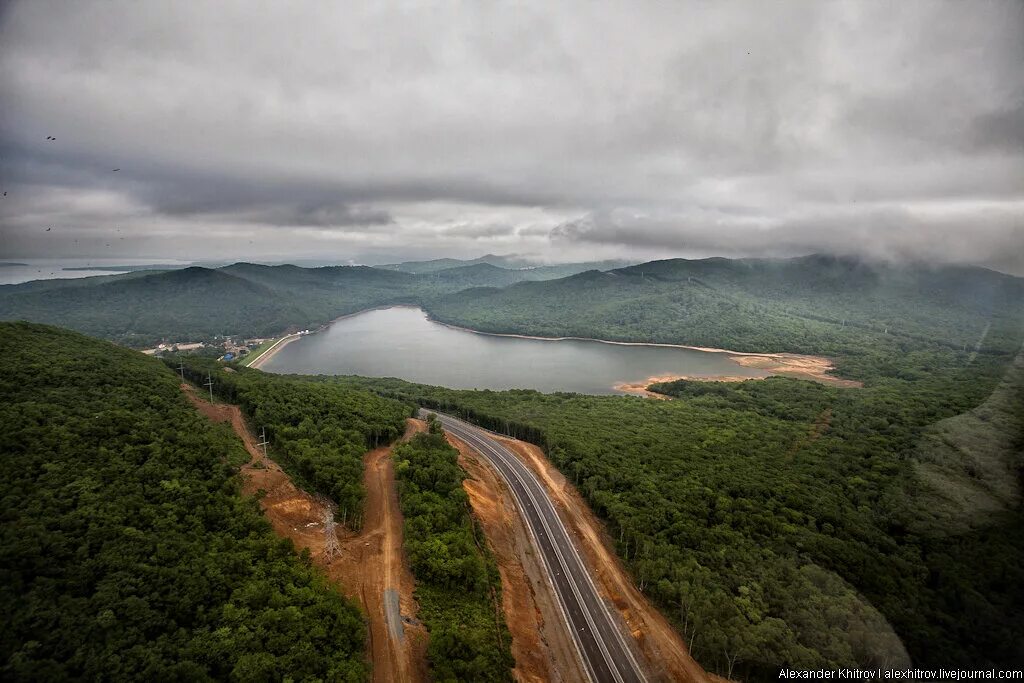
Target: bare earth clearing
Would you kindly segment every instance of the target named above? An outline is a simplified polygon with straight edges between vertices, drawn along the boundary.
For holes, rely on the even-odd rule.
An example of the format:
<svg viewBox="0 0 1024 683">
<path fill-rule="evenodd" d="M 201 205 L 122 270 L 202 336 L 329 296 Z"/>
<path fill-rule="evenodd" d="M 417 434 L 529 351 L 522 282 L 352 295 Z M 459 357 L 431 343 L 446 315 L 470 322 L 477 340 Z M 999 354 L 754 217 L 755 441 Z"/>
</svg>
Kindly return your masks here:
<svg viewBox="0 0 1024 683">
<path fill-rule="evenodd" d="M 716 349 L 702 349 L 703 351 L 728 353 L 731 360 L 742 366 L 765 370 L 772 376 L 776 375 L 815 381 L 834 386 L 846 388 L 858 388 L 862 386 L 862 382 L 840 378 L 830 374 L 834 367 L 833 363 L 827 358 L 795 354 L 782 353 L 768 354 L 739 353 Z M 627 382 L 616 384 L 615 389 L 626 393 L 658 399 L 670 399 L 670 397 L 649 391 L 648 387 L 652 384 L 680 380 L 737 382 L 761 378 L 727 375 L 713 376 L 667 375 L 650 377 L 641 382 Z"/>
<path fill-rule="evenodd" d="M 369 622 L 369 655 L 373 670 L 373 681 L 427 681 L 426 655 L 427 632 L 415 618 L 417 607 L 413 595 L 413 577 L 405 565 L 402 550 L 402 521 L 395 488 L 390 446 L 376 449 L 364 455 L 366 497 L 363 528 L 357 533 L 337 526 L 341 554 L 330 561 L 324 554 L 324 505 L 311 495 L 295 486 L 288 475 L 272 460 L 264 457 L 237 406 L 223 404 L 213 405 L 198 397 L 190 385 L 183 384 L 182 389 L 197 408 L 212 421 L 230 423 L 253 459 L 241 468 L 244 494 L 251 496 L 264 491 L 259 503 L 277 535 L 291 539 L 297 549 L 308 548 L 315 564 L 323 570 L 330 582 L 360 604 Z M 384 606 L 385 591 L 390 588 L 397 592 L 405 634 L 397 641 L 389 635 Z M 423 424 L 410 419 L 404 439 L 421 429 Z"/>
</svg>

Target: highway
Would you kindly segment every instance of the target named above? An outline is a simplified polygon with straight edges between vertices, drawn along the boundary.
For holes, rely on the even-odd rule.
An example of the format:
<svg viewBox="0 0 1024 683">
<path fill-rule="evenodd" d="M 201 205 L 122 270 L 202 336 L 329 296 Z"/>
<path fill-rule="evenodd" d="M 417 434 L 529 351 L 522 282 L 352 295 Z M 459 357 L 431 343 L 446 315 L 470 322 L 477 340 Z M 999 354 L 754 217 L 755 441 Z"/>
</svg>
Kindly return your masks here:
<svg viewBox="0 0 1024 683">
<path fill-rule="evenodd" d="M 598 592 L 580 555 L 544 488 L 533 473 L 519 458 L 488 431 L 435 411 L 420 410 L 421 416 L 436 414 L 444 429 L 476 450 L 498 471 L 510 488 L 541 557 L 568 628 L 572 635 L 584 667 L 594 683 L 633 683 L 647 680 L 623 632 L 624 626 L 619 615 L 608 608 Z"/>
</svg>

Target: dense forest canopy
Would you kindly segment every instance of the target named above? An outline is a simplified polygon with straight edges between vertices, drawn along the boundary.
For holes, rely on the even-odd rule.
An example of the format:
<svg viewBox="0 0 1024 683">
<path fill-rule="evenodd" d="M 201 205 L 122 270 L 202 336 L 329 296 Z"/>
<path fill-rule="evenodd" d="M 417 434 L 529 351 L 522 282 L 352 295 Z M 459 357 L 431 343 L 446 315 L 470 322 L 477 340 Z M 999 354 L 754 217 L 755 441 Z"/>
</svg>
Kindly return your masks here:
<svg viewBox="0 0 1024 683">
<path fill-rule="evenodd" d="M 513 661 L 510 649 L 511 639 L 503 619 L 495 618 L 500 613 L 501 585 L 497 569 L 482 532 L 471 513 L 467 495 L 462 485 L 465 474 L 458 464 L 458 452 L 447 443 L 438 422 L 431 421 L 429 433 L 416 435 L 409 442 L 396 447 L 393 453 L 401 508 L 405 519 L 404 546 L 416 584 L 416 594 L 420 617 L 430 632 L 428 658 L 434 679 L 438 681 L 510 681 Z"/>
<path fill-rule="evenodd" d="M 365 493 L 363 485 L 363 456 L 367 450 L 393 441 L 404 432 L 404 421 L 411 411 L 407 404 L 382 398 L 364 390 L 354 390 L 336 385 L 295 380 L 242 368 L 228 373 L 224 365 L 212 359 L 186 355 L 167 359 L 169 367 L 179 368 L 186 379 L 200 386 L 211 380 L 216 396 L 238 405 L 274 448 L 275 458 L 296 482 L 307 491 L 325 496 L 338 506 L 338 521 L 350 528 L 360 528 L 362 521 L 362 505 Z"/>
<path fill-rule="evenodd" d="M 183 398 L 176 375 L 158 361 L 102 341 L 42 325 L 0 323 L 0 423 L 2 519 L 0 549 L 0 606 L 5 618 L 0 634 L 0 678 L 7 680 L 365 680 L 365 625 L 355 606 L 328 586 L 288 542 L 275 538 L 254 501 L 240 497 L 236 468 L 248 456 L 229 428 L 209 423 Z"/>
</svg>

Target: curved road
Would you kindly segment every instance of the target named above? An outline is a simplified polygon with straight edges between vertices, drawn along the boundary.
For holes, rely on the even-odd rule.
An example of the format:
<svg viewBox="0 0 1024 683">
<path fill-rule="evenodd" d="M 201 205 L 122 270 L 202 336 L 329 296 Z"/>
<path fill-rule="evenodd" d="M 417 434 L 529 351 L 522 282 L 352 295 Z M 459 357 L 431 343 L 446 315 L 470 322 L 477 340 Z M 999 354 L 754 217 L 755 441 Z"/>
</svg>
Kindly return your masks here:
<svg viewBox="0 0 1024 683">
<path fill-rule="evenodd" d="M 468 444 L 489 461 L 509 485 L 541 556 L 561 610 L 591 680 L 597 683 L 629 683 L 645 681 L 645 677 L 625 637 L 617 614 L 613 614 L 601 598 L 580 556 L 546 492 L 534 474 L 507 448 L 488 431 L 435 411 L 420 410 L 420 415 L 435 414 L 446 431 Z"/>
</svg>

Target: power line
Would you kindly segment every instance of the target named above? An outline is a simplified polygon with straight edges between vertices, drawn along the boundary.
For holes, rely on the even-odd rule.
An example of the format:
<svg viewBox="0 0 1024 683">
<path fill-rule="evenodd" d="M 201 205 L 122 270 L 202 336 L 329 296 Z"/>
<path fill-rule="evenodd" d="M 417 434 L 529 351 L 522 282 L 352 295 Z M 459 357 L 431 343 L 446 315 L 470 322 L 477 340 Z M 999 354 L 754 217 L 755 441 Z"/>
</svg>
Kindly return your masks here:
<svg viewBox="0 0 1024 683">
<path fill-rule="evenodd" d="M 256 446 L 262 447 L 264 459 L 268 458 L 267 457 L 267 449 L 268 443 L 266 437 L 265 431 L 265 427 L 262 427 L 261 430 L 260 441 Z"/>
<path fill-rule="evenodd" d="M 314 498 L 322 507 L 322 515 L 321 519 L 323 524 L 324 538 L 324 557 L 329 561 L 342 554 L 342 550 L 337 533 L 337 523 L 335 519 L 335 512 L 336 506 L 330 499 L 321 495 L 319 495 Z"/>
</svg>

